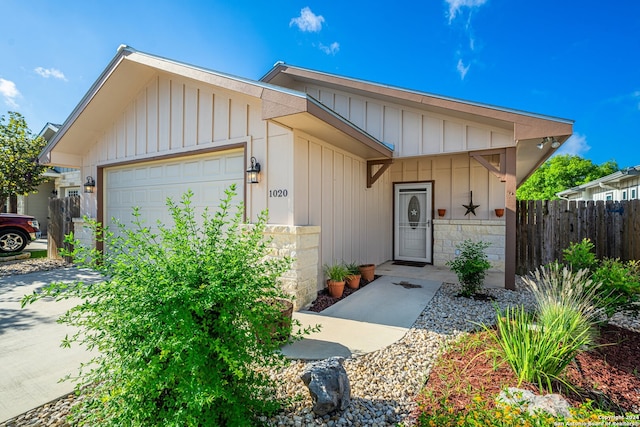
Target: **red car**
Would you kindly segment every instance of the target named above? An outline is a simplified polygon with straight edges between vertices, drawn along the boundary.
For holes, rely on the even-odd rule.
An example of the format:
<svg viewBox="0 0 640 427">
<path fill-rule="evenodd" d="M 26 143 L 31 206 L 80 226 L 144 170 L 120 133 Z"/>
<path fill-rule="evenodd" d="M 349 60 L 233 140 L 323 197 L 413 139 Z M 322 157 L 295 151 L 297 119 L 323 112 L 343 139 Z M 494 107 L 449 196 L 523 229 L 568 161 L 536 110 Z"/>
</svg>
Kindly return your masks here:
<svg viewBox="0 0 640 427">
<path fill-rule="evenodd" d="M 0 216 L 0 252 L 21 252 L 31 241 L 35 240 L 41 236 L 38 222 L 34 217 L 26 215 L 12 214 L 1 213 Z"/>
</svg>

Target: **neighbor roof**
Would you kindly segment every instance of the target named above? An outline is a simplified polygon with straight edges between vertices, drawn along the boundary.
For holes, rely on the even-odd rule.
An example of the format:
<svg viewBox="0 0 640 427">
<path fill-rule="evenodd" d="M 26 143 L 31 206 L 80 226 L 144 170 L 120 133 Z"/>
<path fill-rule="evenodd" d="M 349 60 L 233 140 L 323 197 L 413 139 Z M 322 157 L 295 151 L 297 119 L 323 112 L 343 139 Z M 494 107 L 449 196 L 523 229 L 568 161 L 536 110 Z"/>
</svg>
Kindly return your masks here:
<svg viewBox="0 0 640 427">
<path fill-rule="evenodd" d="M 606 184 L 619 182 L 627 178 L 640 175 L 640 165 L 633 167 L 629 167 L 606 176 L 560 192 L 556 193 L 557 196 L 564 197 L 575 193 L 579 193 L 589 188 L 598 187 L 602 184 Z"/>
</svg>

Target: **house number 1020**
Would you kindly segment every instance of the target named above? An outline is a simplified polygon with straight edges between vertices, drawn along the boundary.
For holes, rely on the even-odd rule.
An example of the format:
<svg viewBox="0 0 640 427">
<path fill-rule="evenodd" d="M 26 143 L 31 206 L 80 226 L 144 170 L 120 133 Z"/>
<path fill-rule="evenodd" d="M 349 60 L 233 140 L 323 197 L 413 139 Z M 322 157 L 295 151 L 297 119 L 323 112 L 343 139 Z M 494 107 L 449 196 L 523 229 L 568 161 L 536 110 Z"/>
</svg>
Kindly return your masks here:
<svg viewBox="0 0 640 427">
<path fill-rule="evenodd" d="M 288 190 L 286 189 L 277 189 L 275 190 L 269 190 L 269 197 L 277 197 L 275 198 L 287 197 L 288 195 Z"/>
</svg>

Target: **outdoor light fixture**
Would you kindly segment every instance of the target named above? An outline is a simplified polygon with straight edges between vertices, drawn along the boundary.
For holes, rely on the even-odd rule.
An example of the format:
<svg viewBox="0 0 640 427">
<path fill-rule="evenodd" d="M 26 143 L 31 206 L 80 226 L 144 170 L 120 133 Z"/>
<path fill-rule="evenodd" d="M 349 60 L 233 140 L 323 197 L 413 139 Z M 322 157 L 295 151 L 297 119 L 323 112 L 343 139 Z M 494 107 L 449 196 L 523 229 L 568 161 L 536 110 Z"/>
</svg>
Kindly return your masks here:
<svg viewBox="0 0 640 427">
<path fill-rule="evenodd" d="M 251 157 L 251 164 L 249 168 L 246 172 L 247 173 L 247 177 L 246 181 L 248 184 L 252 184 L 259 183 L 258 177 L 261 169 L 261 167 L 259 163 L 258 164 L 255 157 Z"/>
<path fill-rule="evenodd" d="M 87 176 L 86 181 L 84 185 L 84 193 L 93 193 L 96 185 L 94 178 L 90 176 Z"/>
<path fill-rule="evenodd" d="M 549 142 L 552 142 L 551 146 L 553 147 L 551 148 L 556 148 L 560 145 L 555 138 L 548 137 L 544 137 L 541 142 L 537 144 L 537 148 L 541 150 L 543 149 L 545 144 Z"/>
</svg>

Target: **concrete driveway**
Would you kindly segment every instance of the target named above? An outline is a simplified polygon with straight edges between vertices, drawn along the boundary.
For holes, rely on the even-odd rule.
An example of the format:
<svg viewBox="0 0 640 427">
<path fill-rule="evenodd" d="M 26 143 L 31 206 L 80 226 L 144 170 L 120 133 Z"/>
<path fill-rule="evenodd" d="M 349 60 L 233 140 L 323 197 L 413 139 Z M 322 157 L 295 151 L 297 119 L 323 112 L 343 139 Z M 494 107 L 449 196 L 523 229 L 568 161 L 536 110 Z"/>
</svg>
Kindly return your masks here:
<svg viewBox="0 0 640 427">
<path fill-rule="evenodd" d="M 61 341 L 67 334 L 72 335 L 74 330 L 55 321 L 66 311 L 78 303 L 71 300 L 57 302 L 50 300 L 42 300 L 21 309 L 20 304 L 22 297 L 51 283 L 60 281 L 69 282 L 80 280 L 88 283 L 100 280 L 100 276 L 92 271 L 73 268 L 66 268 L 48 271 L 4 277 L 0 277 L 0 422 L 11 418 L 71 392 L 75 384 L 69 381 L 62 382 L 58 381 L 68 374 L 76 374 L 81 362 L 87 362 L 92 357 L 83 349 L 75 346 L 70 349 L 60 348 Z"/>
</svg>

